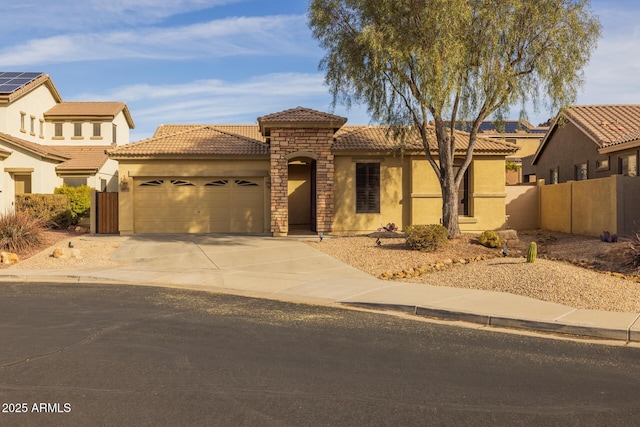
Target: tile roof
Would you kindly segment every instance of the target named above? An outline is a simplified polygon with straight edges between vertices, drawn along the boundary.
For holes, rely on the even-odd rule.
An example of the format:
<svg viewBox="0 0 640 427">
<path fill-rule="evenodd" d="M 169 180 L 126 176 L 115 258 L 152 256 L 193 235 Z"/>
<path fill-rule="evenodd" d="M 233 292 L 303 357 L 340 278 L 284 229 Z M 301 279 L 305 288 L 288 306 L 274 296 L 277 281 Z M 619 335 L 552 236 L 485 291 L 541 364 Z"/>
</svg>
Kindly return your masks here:
<svg viewBox="0 0 640 427">
<path fill-rule="evenodd" d="M 56 146 L 56 148 L 70 158 L 56 167 L 56 171 L 59 171 L 93 170 L 97 172 L 105 163 L 109 159 L 105 152 L 105 151 L 112 146 Z"/>
<path fill-rule="evenodd" d="M 0 140 L 38 155 L 49 159 L 62 162 L 56 166 L 56 170 L 60 171 L 93 170 L 97 171 L 102 167 L 108 158 L 104 151 L 112 146 L 100 146 L 96 145 L 86 146 L 48 146 L 27 141 L 0 132 Z M 5 154 L 10 155 L 11 152 L 0 149 L 0 155 Z"/>
<path fill-rule="evenodd" d="M 238 135 L 259 141 L 266 142 L 266 140 L 260 132 L 259 126 L 256 124 L 165 124 L 158 127 L 153 136 L 154 138 L 186 131 L 191 130 L 205 126 L 227 133 Z"/>
<path fill-rule="evenodd" d="M 125 102 L 63 102 L 54 106 L 43 114 L 46 120 L 52 120 L 77 117 L 90 117 L 112 119 L 122 111 L 131 129 L 135 127 L 133 120 Z"/>
<path fill-rule="evenodd" d="M 269 146 L 260 141 L 220 130 L 213 126 L 205 125 L 197 127 L 186 126 L 183 131 L 171 134 L 160 132 L 160 136 L 156 136 L 148 139 L 125 145 L 107 151 L 108 155 L 117 158 L 124 158 L 154 156 L 170 156 L 217 155 L 269 155 Z"/>
<path fill-rule="evenodd" d="M 328 113 L 322 112 L 315 110 L 298 106 L 298 107 L 267 115 L 258 118 L 258 123 L 273 122 L 341 122 L 344 124 L 347 120 L 346 118 Z"/>
<path fill-rule="evenodd" d="M 260 133 L 257 125 L 189 125 L 160 125 L 152 138 L 108 150 L 108 154 L 114 157 L 138 157 L 170 155 L 174 156 L 203 155 L 269 155 L 269 147 Z M 346 151 L 392 151 L 400 148 L 399 143 L 387 135 L 387 126 L 344 126 L 336 132 L 332 148 L 333 152 Z M 475 153 L 500 154 L 509 154 L 518 150 L 517 146 L 498 140 L 478 136 L 475 147 Z M 468 145 L 468 133 L 457 131 L 456 152 L 465 152 Z M 405 144 L 405 150 L 419 152 L 423 151 L 422 142 L 416 138 L 412 138 Z M 435 130 L 430 127 L 429 134 L 433 151 L 437 152 L 437 145 L 435 141 Z M 260 139 L 250 137 L 252 136 L 260 137 Z"/>
<path fill-rule="evenodd" d="M 49 159 L 64 161 L 69 159 L 64 153 L 53 146 L 47 146 L 31 142 L 0 132 L 0 140 L 21 148 Z"/>
<path fill-rule="evenodd" d="M 525 134 L 529 133 L 534 134 L 543 134 L 547 132 L 549 128 L 548 126 L 534 126 L 529 122 L 525 120 L 506 120 L 502 122 L 502 129 L 497 129 L 498 121 L 490 120 L 486 120 L 480 123 L 479 132 L 483 133 L 518 134 Z M 473 123 L 472 121 L 463 121 L 456 124 L 456 129 L 469 132 Z"/>
<path fill-rule="evenodd" d="M 600 148 L 632 141 L 637 140 L 639 136 L 640 128 L 640 104 L 631 104 L 627 105 L 595 105 L 573 106 L 567 108 L 562 112 L 566 117 L 584 132 L 592 138 Z"/>
<path fill-rule="evenodd" d="M 336 134 L 335 141 L 332 147 L 332 151 L 381 151 L 396 150 L 400 148 L 400 142 L 388 134 L 388 128 L 384 126 L 346 126 Z M 474 153 L 499 154 L 509 154 L 519 150 L 516 145 L 497 140 L 478 136 L 475 144 Z M 467 152 L 469 134 L 461 131 L 456 131 L 455 151 L 459 153 Z M 423 152 L 423 146 L 421 140 L 416 136 L 406 138 L 404 149 L 410 151 Z M 428 130 L 429 145 L 432 152 L 437 152 L 437 145 L 435 133 L 435 128 L 430 126 Z"/>
</svg>

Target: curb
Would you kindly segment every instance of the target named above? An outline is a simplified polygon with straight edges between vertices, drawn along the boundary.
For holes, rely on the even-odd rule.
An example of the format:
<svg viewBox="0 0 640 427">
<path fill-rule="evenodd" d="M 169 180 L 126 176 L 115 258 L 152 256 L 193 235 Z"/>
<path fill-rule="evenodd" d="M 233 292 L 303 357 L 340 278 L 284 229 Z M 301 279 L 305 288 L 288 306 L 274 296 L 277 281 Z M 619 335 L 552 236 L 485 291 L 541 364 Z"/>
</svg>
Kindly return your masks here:
<svg viewBox="0 0 640 427">
<path fill-rule="evenodd" d="M 606 339 L 630 342 L 640 342 L 640 332 L 632 330 L 632 326 L 639 321 L 639 319 L 624 329 L 614 329 L 555 322 L 549 322 L 526 319 L 508 318 L 474 313 L 454 311 L 437 308 L 417 306 L 369 303 L 342 303 L 347 305 L 372 309 L 395 311 L 413 314 L 417 316 L 444 320 L 468 322 L 488 326 L 558 334 L 578 336 L 588 338 Z"/>
</svg>

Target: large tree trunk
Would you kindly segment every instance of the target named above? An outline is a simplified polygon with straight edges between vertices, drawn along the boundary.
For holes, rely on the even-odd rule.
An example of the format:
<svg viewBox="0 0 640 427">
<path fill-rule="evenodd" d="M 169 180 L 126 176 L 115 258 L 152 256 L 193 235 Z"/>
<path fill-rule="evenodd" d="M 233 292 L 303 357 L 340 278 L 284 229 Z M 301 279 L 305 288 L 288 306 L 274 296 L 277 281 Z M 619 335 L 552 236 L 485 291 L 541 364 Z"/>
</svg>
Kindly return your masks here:
<svg viewBox="0 0 640 427">
<path fill-rule="evenodd" d="M 452 140 L 453 134 L 448 133 L 445 128 L 444 121 L 439 117 L 435 117 L 436 136 L 438 145 L 439 178 L 442 196 L 442 225 L 447 228 L 449 240 L 458 237 L 460 234 L 458 218 L 458 186 L 455 182 L 456 176 L 454 166 L 454 144 Z"/>
<path fill-rule="evenodd" d="M 458 237 L 460 233 L 458 218 L 458 188 L 455 184 L 455 175 L 452 162 L 446 162 L 448 165 L 443 165 L 442 170 L 441 188 L 442 194 L 442 218 L 443 226 L 447 228 L 448 234 L 448 238 L 451 239 Z"/>
</svg>

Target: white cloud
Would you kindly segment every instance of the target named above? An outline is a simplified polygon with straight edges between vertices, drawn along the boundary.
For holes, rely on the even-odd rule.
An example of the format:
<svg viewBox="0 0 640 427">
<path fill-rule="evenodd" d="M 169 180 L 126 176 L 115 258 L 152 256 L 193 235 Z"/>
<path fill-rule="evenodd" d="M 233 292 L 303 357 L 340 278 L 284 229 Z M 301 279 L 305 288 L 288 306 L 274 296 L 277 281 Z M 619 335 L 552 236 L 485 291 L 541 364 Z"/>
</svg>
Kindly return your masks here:
<svg viewBox="0 0 640 427">
<path fill-rule="evenodd" d="M 107 93 L 84 93 L 67 100 L 93 100 L 126 101 L 137 127 L 131 134 L 132 141 L 150 137 L 159 124 L 180 123 L 254 123 L 259 116 L 299 106 L 325 111 L 329 111 L 331 99 L 321 74 L 284 73 L 259 76 L 240 82 L 234 82 L 219 80 L 199 80 L 183 84 L 167 85 L 135 85 L 117 88 Z M 365 110 L 357 107 L 350 111 L 340 107 L 334 113 L 349 118 L 349 124 L 366 124 L 370 121 Z"/>
<path fill-rule="evenodd" d="M 178 13 L 187 13 L 211 8 L 222 5 L 240 2 L 244 0 L 91 0 L 25 0 L 18 2 L 11 2 L 3 7 L 3 32 L 9 34 L 13 31 L 18 30 L 33 29 L 37 31 L 55 30 L 60 31 L 75 31 L 127 25 L 141 24 L 145 25 L 154 24 L 168 17 Z"/>
<path fill-rule="evenodd" d="M 211 58 L 244 55 L 290 54 L 305 55 L 308 51 L 299 40 L 309 39 L 305 16 L 266 16 L 262 17 L 238 17 L 212 21 L 207 23 L 171 28 L 144 28 L 137 30 L 63 35 L 29 41 L 22 45 L 10 46 L 0 51 L 0 63 L 7 67 L 96 60 L 112 60 L 138 58 L 148 59 L 181 60 L 199 58 Z"/>
</svg>

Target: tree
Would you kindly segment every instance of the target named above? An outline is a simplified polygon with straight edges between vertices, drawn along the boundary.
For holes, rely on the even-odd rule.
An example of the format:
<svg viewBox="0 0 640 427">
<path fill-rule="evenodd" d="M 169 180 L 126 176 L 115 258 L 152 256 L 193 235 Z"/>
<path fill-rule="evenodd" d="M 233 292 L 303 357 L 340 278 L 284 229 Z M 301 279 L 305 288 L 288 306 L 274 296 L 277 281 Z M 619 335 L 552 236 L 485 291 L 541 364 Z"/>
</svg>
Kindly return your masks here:
<svg viewBox="0 0 640 427">
<path fill-rule="evenodd" d="M 443 201 L 442 218 L 450 239 L 458 236 L 458 188 L 471 161 L 480 123 L 492 114 L 499 120 L 503 119 L 512 107 L 521 103 L 523 107 L 530 101 L 537 112 L 541 104 L 553 110 L 573 103 L 584 79 L 582 70 L 587 63 L 599 37 L 601 28 L 598 18 L 591 12 L 589 0 L 312 0 L 309 7 L 309 27 L 326 53 L 319 66 L 326 72 L 325 79 L 332 93 L 334 106 L 338 101 L 350 107 L 353 102 L 366 104 L 373 120 L 388 125 L 396 136 L 420 135 L 427 157 L 440 183 Z M 455 124 L 461 120 L 469 120 L 471 124 L 467 152 L 454 167 Z M 429 149 L 427 133 L 431 116 L 437 141 L 437 155 Z"/>
</svg>

